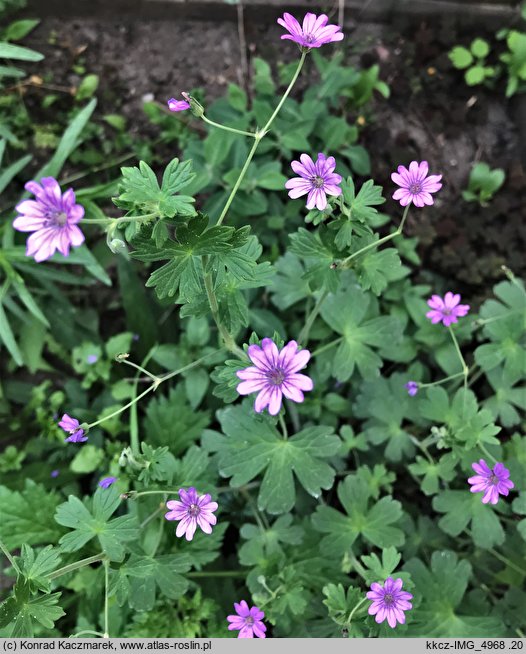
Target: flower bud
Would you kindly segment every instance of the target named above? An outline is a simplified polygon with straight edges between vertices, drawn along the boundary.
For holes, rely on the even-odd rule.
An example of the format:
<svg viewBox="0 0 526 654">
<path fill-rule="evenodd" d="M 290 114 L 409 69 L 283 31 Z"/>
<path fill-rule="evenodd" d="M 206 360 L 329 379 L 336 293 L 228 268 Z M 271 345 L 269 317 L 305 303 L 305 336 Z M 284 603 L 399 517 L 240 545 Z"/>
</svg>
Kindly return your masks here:
<svg viewBox="0 0 526 654">
<path fill-rule="evenodd" d="M 187 93 L 182 91 L 182 95 L 185 99 L 190 105 L 190 109 L 193 115 L 199 118 L 204 115 L 205 111 L 202 105 L 194 98 Z"/>
<path fill-rule="evenodd" d="M 108 246 L 111 251 L 115 254 L 121 254 L 127 251 L 126 243 L 122 239 L 115 238 L 108 242 Z"/>
</svg>

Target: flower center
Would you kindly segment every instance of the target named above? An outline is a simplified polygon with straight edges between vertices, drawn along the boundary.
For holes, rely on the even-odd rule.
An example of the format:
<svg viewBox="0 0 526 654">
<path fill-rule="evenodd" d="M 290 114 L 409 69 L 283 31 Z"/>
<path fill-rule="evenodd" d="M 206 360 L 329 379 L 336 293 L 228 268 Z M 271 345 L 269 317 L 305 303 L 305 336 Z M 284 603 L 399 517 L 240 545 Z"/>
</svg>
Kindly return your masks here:
<svg viewBox="0 0 526 654">
<path fill-rule="evenodd" d="M 48 227 L 63 227 L 67 223 L 68 217 L 66 213 L 62 211 L 49 211 L 47 214 L 47 218 L 45 226 Z"/>
<path fill-rule="evenodd" d="M 394 602 L 394 598 L 392 594 L 388 593 L 384 595 L 384 603 L 389 606 L 391 606 Z"/>
<path fill-rule="evenodd" d="M 313 34 L 309 33 L 308 34 L 304 34 L 304 39 L 309 43 L 311 43 L 315 41 L 315 37 Z"/>
<path fill-rule="evenodd" d="M 409 187 L 410 193 L 414 195 L 418 194 L 422 192 L 422 187 L 421 183 L 417 182 L 413 182 Z"/>
<path fill-rule="evenodd" d="M 284 371 L 280 368 L 276 368 L 268 373 L 268 378 L 271 384 L 278 386 L 284 382 L 286 376 Z"/>
<path fill-rule="evenodd" d="M 197 517 L 199 515 L 200 511 L 200 507 L 196 504 L 191 504 L 188 508 L 188 514 L 193 517 Z"/>
<path fill-rule="evenodd" d="M 318 175 L 314 175 L 316 176 L 312 176 L 311 181 L 312 185 L 316 188 L 318 189 L 323 187 L 324 185 L 324 179 Z"/>
<path fill-rule="evenodd" d="M 494 474 L 492 474 L 489 479 L 490 484 L 495 485 L 496 485 L 500 482 L 499 481 L 498 477 Z"/>
</svg>

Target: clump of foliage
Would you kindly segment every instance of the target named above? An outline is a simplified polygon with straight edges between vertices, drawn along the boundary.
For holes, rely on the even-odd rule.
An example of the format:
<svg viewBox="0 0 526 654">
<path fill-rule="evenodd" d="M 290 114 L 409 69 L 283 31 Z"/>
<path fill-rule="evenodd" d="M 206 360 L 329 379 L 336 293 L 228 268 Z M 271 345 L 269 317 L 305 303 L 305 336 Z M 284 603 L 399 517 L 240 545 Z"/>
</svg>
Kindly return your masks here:
<svg viewBox="0 0 526 654">
<path fill-rule="evenodd" d="M 208 108 L 191 93 L 169 103 L 177 115 L 146 107 L 166 139 L 177 139 L 183 154 L 161 164 L 152 157 L 123 167 L 117 179 L 62 190 L 57 180 L 67 159 L 83 160 L 82 136 L 92 128 L 95 98 L 81 100 L 50 161 L 38 170 L 2 223 L 0 333 L 3 354 L 0 387 L 0 420 L 7 447 L 0 458 L 0 550 L 12 586 L 0 606 L 0 636 L 24 637 L 56 635 L 218 637 L 505 637 L 525 632 L 526 440 L 520 430 L 525 413 L 526 289 L 510 269 L 480 304 L 447 290 L 449 285 L 428 273 L 421 283 L 416 240 L 403 237 L 409 212 L 430 211 L 443 183 L 424 160 L 397 167 L 388 190 L 375 183 L 355 118 L 375 92 L 389 96 L 376 68 L 362 71 L 344 65 L 341 51 L 331 58 L 319 55 L 315 48 L 343 38 L 338 28 L 308 14 L 305 30 L 287 13 L 280 22 L 300 47 L 299 61 L 281 68 L 279 82 L 265 61 L 255 60 L 253 99 L 236 85 Z M 317 79 L 300 98 L 290 96 L 297 78 L 312 65 Z M 207 131 L 202 140 L 193 134 L 194 123 Z"/>
<path fill-rule="evenodd" d="M 499 168 L 491 169 L 487 163 L 479 162 L 474 165 L 470 173 L 468 184 L 468 188 L 462 192 L 463 199 L 469 202 L 475 201 L 484 206 L 492 199 L 494 195 L 503 185 L 505 178 L 504 170 Z"/>
</svg>

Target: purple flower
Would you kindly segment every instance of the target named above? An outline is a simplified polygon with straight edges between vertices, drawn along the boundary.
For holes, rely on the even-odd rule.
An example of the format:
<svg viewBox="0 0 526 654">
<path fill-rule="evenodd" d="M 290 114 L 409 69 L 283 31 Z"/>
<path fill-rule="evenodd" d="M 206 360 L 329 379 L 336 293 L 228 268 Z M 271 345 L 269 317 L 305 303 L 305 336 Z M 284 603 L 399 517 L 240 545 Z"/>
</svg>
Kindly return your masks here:
<svg viewBox="0 0 526 654">
<path fill-rule="evenodd" d="M 290 13 L 284 13 L 283 18 L 279 18 L 277 22 L 286 29 L 289 33 L 281 36 L 281 39 L 288 39 L 294 41 L 304 48 L 317 48 L 327 43 L 341 41 L 344 36 L 339 25 L 327 25 L 328 19 L 327 15 L 323 14 L 318 16 L 312 13 L 307 13 L 304 18 L 302 27 L 299 23 Z"/>
<path fill-rule="evenodd" d="M 266 614 L 255 606 L 249 609 L 247 602 L 243 600 L 239 603 L 234 603 L 234 607 L 237 614 L 226 616 L 229 623 L 228 630 L 239 630 L 238 638 L 253 638 L 255 636 L 259 638 L 265 638 L 266 627 L 262 620 Z"/>
<path fill-rule="evenodd" d="M 401 205 L 405 207 L 411 203 L 418 207 L 422 207 L 425 205 L 432 205 L 434 201 L 431 194 L 437 192 L 443 186 L 440 182 L 442 175 L 434 175 L 427 177 L 428 169 L 428 164 L 425 160 L 420 163 L 412 161 L 409 166 L 409 170 L 403 166 L 398 166 L 398 173 L 392 173 L 391 178 L 394 183 L 401 187 L 394 192 L 393 199 L 399 200 Z"/>
<path fill-rule="evenodd" d="M 16 209 L 20 215 L 14 220 L 13 227 L 19 231 L 26 232 L 35 232 L 27 239 L 26 255 L 34 257 L 35 261 L 40 262 L 50 258 L 57 250 L 65 256 L 69 255 L 70 246 L 80 246 L 84 241 L 84 236 L 77 225 L 84 216 L 84 208 L 80 205 L 75 203 L 75 192 L 69 188 L 63 195 L 57 181 L 51 177 L 44 177 L 41 181 L 41 185 L 34 181 L 27 182 L 25 188 L 35 195 L 36 200 L 25 200 L 17 205 Z"/>
<path fill-rule="evenodd" d="M 258 391 L 254 406 L 256 413 L 260 413 L 268 406 L 270 415 L 277 415 L 281 408 L 283 394 L 290 400 L 300 403 L 304 401 L 303 391 L 310 391 L 313 387 L 313 382 L 309 377 L 297 372 L 307 365 L 311 355 L 309 351 L 305 349 L 298 350 L 298 345 L 296 341 L 291 341 L 279 352 L 275 343 L 269 338 L 264 338 L 261 343 L 261 347 L 255 344 L 248 347 L 248 356 L 255 365 L 238 371 L 237 376 L 243 380 L 237 387 L 237 392 L 241 395 L 247 395 Z"/>
<path fill-rule="evenodd" d="M 98 355 L 94 354 L 89 354 L 86 359 L 87 363 L 91 365 L 92 364 L 96 363 L 98 360 Z"/>
<path fill-rule="evenodd" d="M 315 206 L 320 210 L 324 210 L 327 205 L 327 194 L 333 196 L 339 196 L 342 192 L 339 185 L 343 177 L 333 172 L 336 166 L 334 157 L 326 158 L 323 153 L 319 153 L 316 163 L 306 154 L 302 154 L 299 161 L 293 161 L 290 166 L 299 176 L 286 181 L 285 187 L 289 189 L 289 197 L 295 199 L 308 193 L 306 208 L 312 210 Z"/>
<path fill-rule="evenodd" d="M 104 489 L 108 488 L 117 481 L 117 477 L 110 476 L 104 478 L 98 482 L 98 486 Z"/>
<path fill-rule="evenodd" d="M 375 619 L 378 624 L 386 620 L 391 628 L 395 628 L 397 623 L 405 624 L 405 616 L 404 611 L 412 609 L 412 605 L 408 600 L 412 599 L 413 595 L 402 590 L 403 581 L 399 578 L 394 581 L 390 576 L 385 582 L 383 587 L 378 583 L 371 583 L 371 589 L 365 596 L 373 601 L 368 610 L 369 615 L 376 615 Z"/>
<path fill-rule="evenodd" d="M 458 318 L 467 315 L 470 309 L 470 305 L 463 305 L 459 304 L 461 297 L 459 294 L 454 294 L 451 292 L 447 292 L 443 299 L 438 295 L 434 295 L 426 302 L 432 310 L 426 313 L 426 317 L 430 319 L 433 324 L 441 322 L 447 327 L 452 324 L 458 322 Z"/>
<path fill-rule="evenodd" d="M 492 471 L 484 459 L 480 459 L 478 464 L 473 462 L 472 467 L 478 475 L 468 478 L 468 483 L 473 486 L 469 489 L 472 493 L 483 492 L 482 503 L 486 504 L 489 502 L 496 505 L 499 499 L 499 494 L 507 496 L 510 489 L 514 488 L 514 483 L 509 479 L 510 473 L 508 469 L 501 463 L 496 463 Z"/>
<path fill-rule="evenodd" d="M 171 500 L 166 503 L 167 508 L 171 510 L 164 515 L 167 520 L 176 520 L 180 521 L 176 530 L 176 536 L 181 537 L 184 533 L 187 541 L 191 541 L 198 525 L 207 534 L 212 534 L 212 525 L 216 525 L 217 519 L 212 513 L 217 510 L 218 506 L 217 502 L 212 502 L 209 494 L 198 496 L 195 488 L 191 487 L 187 490 L 183 489 L 178 490 L 181 501 Z"/>
<path fill-rule="evenodd" d="M 407 390 L 409 395 L 411 396 L 415 396 L 418 392 L 419 388 L 419 386 L 418 382 L 412 381 L 408 381 L 404 386 Z"/>
<path fill-rule="evenodd" d="M 67 442 L 77 443 L 81 443 L 87 441 L 88 439 L 83 429 L 81 429 L 79 421 L 74 418 L 71 418 L 68 414 L 64 414 L 61 420 L 58 424 L 64 431 L 70 434 L 65 440 Z"/>
<path fill-rule="evenodd" d="M 174 98 L 168 99 L 168 108 L 173 112 L 178 112 L 190 109 L 190 103 L 185 100 L 177 100 Z"/>
<path fill-rule="evenodd" d="M 50 476 L 53 478 L 57 478 L 59 476 L 60 472 L 60 471 L 56 469 L 51 471 Z"/>
</svg>

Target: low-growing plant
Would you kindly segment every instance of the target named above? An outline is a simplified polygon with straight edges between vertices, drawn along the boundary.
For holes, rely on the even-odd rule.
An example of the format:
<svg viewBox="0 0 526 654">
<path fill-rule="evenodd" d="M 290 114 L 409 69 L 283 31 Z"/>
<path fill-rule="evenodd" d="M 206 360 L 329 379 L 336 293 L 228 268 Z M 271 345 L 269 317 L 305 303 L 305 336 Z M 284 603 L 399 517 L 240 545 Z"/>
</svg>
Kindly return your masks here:
<svg viewBox="0 0 526 654">
<path fill-rule="evenodd" d="M 0 383 L 6 437 L 18 443 L 2 455 L 0 546 L 14 585 L 0 608 L 0 636 L 342 637 L 500 637 L 525 634 L 526 440 L 520 431 L 525 409 L 526 290 L 510 269 L 477 309 L 432 276 L 423 284 L 415 276 L 416 240 L 403 237 L 407 220 L 439 199 L 443 175 L 430 172 L 427 161 L 413 161 L 392 173 L 394 219 L 378 210 L 386 201 L 381 185 L 356 177 L 358 134 L 345 116 L 378 86 L 377 71 L 364 76 L 316 55 L 316 49 L 345 37 L 325 16 L 306 15 L 301 25 L 287 12 L 278 22 L 301 52 L 293 72 L 283 69 L 284 93 L 275 101 L 276 85 L 265 62 L 256 61 L 253 104 L 238 86 L 209 110 L 189 92 L 167 102 L 174 121 L 192 115 L 210 128 L 203 142 L 190 137 L 183 153 L 161 168 L 143 161 L 123 168 L 117 184 L 63 190 L 56 179 L 93 110 L 93 99 L 68 128 L 52 161 L 35 175 L 3 229 L 2 265 L 6 275 L 1 298 L 12 319 L 0 313 L 0 330 L 13 377 Z M 321 78 L 298 100 L 290 97 L 299 75 L 312 58 Z M 37 384 L 15 377 L 18 365 L 44 373 Z M 110 195 L 121 216 L 111 217 L 98 205 Z"/>
<path fill-rule="evenodd" d="M 479 162 L 474 165 L 470 173 L 468 184 L 468 188 L 462 192 L 463 199 L 469 202 L 475 201 L 484 206 L 492 199 L 494 195 L 502 186 L 505 180 L 505 171 L 499 168 L 491 169 L 487 163 Z"/>
<path fill-rule="evenodd" d="M 487 41 L 480 38 L 475 38 L 472 42 L 469 48 L 461 46 L 455 46 L 449 53 L 449 57 L 454 67 L 465 71 L 464 76 L 466 83 L 470 86 L 482 84 L 486 81 L 491 80 L 497 75 L 497 68 L 487 65 L 486 59 L 490 52 L 490 47 Z"/>
</svg>

